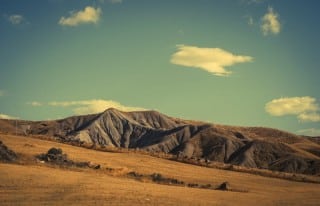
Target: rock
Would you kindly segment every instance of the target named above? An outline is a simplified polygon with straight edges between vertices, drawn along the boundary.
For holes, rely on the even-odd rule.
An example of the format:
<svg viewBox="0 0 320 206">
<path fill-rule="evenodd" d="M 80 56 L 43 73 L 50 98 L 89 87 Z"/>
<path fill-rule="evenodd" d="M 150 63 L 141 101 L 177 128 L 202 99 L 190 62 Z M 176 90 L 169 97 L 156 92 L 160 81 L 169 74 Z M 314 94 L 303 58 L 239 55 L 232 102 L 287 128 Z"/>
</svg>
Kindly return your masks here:
<svg viewBox="0 0 320 206">
<path fill-rule="evenodd" d="M 0 161 L 5 162 L 12 162 L 16 160 L 17 158 L 17 156 L 15 152 L 9 149 L 6 145 L 1 142 L 3 141 L 0 141 Z"/>
<path fill-rule="evenodd" d="M 219 190 L 223 190 L 228 191 L 226 190 L 231 190 L 229 182 L 224 182 L 216 189 Z"/>
<path fill-rule="evenodd" d="M 47 153 L 47 154 L 54 155 L 62 155 L 62 149 L 58 148 L 54 148 L 54 147 L 50 149 L 49 149 Z"/>
<path fill-rule="evenodd" d="M 100 169 L 101 168 L 100 164 L 96 164 L 98 165 L 94 166 L 94 169 Z"/>
</svg>

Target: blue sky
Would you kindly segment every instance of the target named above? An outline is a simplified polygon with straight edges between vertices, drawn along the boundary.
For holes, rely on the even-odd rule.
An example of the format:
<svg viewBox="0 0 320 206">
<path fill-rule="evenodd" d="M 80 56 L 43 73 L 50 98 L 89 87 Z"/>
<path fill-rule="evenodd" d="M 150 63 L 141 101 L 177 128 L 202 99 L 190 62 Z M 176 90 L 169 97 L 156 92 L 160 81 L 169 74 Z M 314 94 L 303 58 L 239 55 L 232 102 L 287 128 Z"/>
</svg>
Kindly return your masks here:
<svg viewBox="0 0 320 206">
<path fill-rule="evenodd" d="M 73 115 L 99 112 L 111 107 L 128 111 L 146 109 L 153 109 L 172 116 L 232 125 L 273 127 L 301 134 L 320 135 L 320 95 L 318 91 L 320 70 L 319 55 L 320 39 L 319 12 L 320 2 L 316 0 L 303 1 L 299 0 L 276 1 L 268 0 L 99 0 L 32 0 L 28 1 L 10 0 L 1 0 L 0 8 L 0 117 L 36 120 L 55 119 Z"/>
</svg>

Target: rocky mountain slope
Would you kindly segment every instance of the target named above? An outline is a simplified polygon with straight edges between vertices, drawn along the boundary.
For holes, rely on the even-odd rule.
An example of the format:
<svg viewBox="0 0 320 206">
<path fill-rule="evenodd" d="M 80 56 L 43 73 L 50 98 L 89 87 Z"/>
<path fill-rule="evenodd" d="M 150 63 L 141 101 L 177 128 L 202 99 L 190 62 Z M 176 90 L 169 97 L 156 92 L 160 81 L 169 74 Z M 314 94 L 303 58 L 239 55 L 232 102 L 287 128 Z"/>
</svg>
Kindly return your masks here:
<svg viewBox="0 0 320 206">
<path fill-rule="evenodd" d="M 237 127 L 211 124 L 185 120 L 170 117 L 155 111 L 127 112 L 122 112 L 115 109 L 109 109 L 101 113 L 83 116 L 76 116 L 54 121 L 39 121 L 35 122 L 16 120 L 0 120 L 0 131 L 6 133 L 15 133 L 23 135 L 45 135 L 52 136 L 62 141 L 68 142 L 73 141 L 83 143 L 109 146 L 127 148 L 138 148 L 149 151 L 171 153 L 183 158 L 202 159 L 217 161 L 249 167 L 275 170 L 280 171 L 302 173 L 316 175 L 320 175 L 320 143 L 309 138 L 270 128 L 254 127 Z"/>
</svg>

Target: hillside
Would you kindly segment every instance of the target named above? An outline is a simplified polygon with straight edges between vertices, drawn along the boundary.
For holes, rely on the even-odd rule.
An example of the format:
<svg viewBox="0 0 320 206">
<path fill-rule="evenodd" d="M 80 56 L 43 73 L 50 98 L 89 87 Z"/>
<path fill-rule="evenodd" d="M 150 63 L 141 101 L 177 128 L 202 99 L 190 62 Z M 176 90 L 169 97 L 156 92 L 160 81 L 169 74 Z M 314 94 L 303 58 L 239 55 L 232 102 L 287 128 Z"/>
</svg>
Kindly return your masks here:
<svg viewBox="0 0 320 206">
<path fill-rule="evenodd" d="M 320 146 L 318 142 L 309 138 L 270 128 L 256 127 L 239 127 L 211 124 L 193 121 L 183 120 L 167 116 L 155 111 L 127 112 L 122 112 L 115 109 L 109 109 L 101 113 L 83 116 L 76 116 L 54 121 L 44 121 L 32 122 L 30 121 L 0 120 L 0 131 L 11 134 L 30 135 L 43 135 L 50 136 L 61 142 L 76 142 L 80 144 L 126 148 L 137 148 L 155 153 L 160 152 L 173 154 L 180 158 L 187 159 L 193 159 L 199 161 L 215 161 L 254 168 L 268 169 L 278 171 L 316 175 L 320 175 Z"/>
<path fill-rule="evenodd" d="M 320 184 L 315 184 L 290 181 L 274 178 L 269 178 L 256 175 L 196 166 L 136 153 L 118 153 L 102 152 L 24 136 L 5 135 L 1 134 L 0 139 L 7 147 L 18 154 L 18 160 L 14 163 L 0 163 L 0 195 L 1 205 L 135 205 L 255 205 L 258 201 L 260 205 L 317 205 L 320 200 Z M 37 161 L 35 157 L 40 154 L 48 151 L 52 147 L 61 148 L 70 160 L 81 162 L 89 161 L 101 165 L 99 170 L 70 167 L 62 167 Z M 234 191 L 223 191 L 154 183 L 148 180 L 139 180 L 126 175 L 133 172 L 137 174 L 160 174 L 165 177 L 177 179 L 189 183 L 217 186 L 226 181 Z"/>
</svg>

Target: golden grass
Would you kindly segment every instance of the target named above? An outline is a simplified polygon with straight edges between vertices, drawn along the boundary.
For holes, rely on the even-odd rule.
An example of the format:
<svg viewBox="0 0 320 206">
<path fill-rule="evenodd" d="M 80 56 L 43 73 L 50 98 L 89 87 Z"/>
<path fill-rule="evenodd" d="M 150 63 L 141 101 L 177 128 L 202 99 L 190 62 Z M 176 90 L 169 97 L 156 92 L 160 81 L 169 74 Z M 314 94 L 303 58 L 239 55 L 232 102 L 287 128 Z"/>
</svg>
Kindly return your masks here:
<svg viewBox="0 0 320 206">
<path fill-rule="evenodd" d="M 185 163 L 190 164 L 207 167 L 219 169 L 228 170 L 247 173 L 269 177 L 277 178 L 301 182 L 320 183 L 320 176 L 307 175 L 296 173 L 289 173 L 277 171 L 273 171 L 265 169 L 251 168 L 218 162 L 213 161 L 209 164 L 192 159 L 186 158 L 179 158 L 175 155 L 170 154 L 162 152 L 149 152 L 144 150 L 136 149 L 120 148 L 108 146 L 101 146 L 93 144 L 74 142 L 66 142 L 63 144 L 67 144 L 75 146 L 83 147 L 87 149 L 101 151 L 105 152 L 120 153 L 130 153 L 147 155 L 155 157 L 162 158 Z M 303 150 L 313 149 L 319 152 L 320 146 L 307 140 L 307 143 L 298 143 L 287 146 L 291 147 L 300 152 L 300 154 L 308 158 L 320 159 L 319 157 Z M 54 138 L 55 137 L 40 135 L 35 135 L 33 136 L 28 136 L 38 139 L 47 140 L 56 142 L 60 141 Z M 300 149 L 301 146 L 296 145 L 303 145 L 304 149 Z"/>
<path fill-rule="evenodd" d="M 116 153 L 102 152 L 28 137 L 7 135 L 0 135 L 0 140 L 10 148 L 18 153 L 23 157 L 19 164 L 0 164 L 0 195 L 1 205 L 89 205 L 221 205 L 318 205 L 320 201 L 320 184 L 315 184 L 296 182 L 225 170 L 202 167 L 134 153 Z M 160 173 L 166 177 L 175 178 L 188 183 L 193 183 L 217 185 L 223 182 L 228 181 L 233 189 L 247 191 L 247 193 L 211 190 L 176 186 L 161 185 L 150 182 L 137 181 L 123 175 L 130 171 L 134 171 L 141 174 L 147 174 Z M 52 147 L 59 147 L 66 153 L 70 159 L 77 161 L 91 161 L 102 166 L 101 170 L 83 169 L 71 169 L 48 166 L 44 164 L 35 164 L 32 159 L 35 155 L 46 152 Z M 112 168 L 110 173 L 107 168 Z"/>
</svg>

